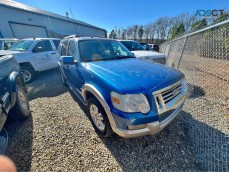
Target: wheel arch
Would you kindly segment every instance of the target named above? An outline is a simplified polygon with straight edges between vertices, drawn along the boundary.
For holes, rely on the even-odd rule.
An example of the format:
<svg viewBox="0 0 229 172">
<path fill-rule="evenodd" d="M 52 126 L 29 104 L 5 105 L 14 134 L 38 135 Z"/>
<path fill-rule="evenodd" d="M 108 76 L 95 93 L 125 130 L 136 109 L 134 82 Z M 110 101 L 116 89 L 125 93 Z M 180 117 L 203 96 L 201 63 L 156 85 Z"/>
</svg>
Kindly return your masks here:
<svg viewBox="0 0 229 172">
<path fill-rule="evenodd" d="M 30 62 L 23 62 L 18 64 L 21 66 L 30 67 L 31 68 L 35 71 L 34 67 L 33 66 Z"/>
<path fill-rule="evenodd" d="M 25 90 L 26 93 L 27 91 L 26 86 L 23 80 L 23 79 L 22 75 L 18 72 L 14 72 L 16 71 L 12 72 L 9 76 L 9 83 L 11 99 L 11 107 L 13 107 L 16 101 L 16 90 L 17 84 L 18 84 L 23 87 L 24 91 Z"/>
<path fill-rule="evenodd" d="M 85 84 L 83 87 L 82 91 L 82 95 L 86 103 L 90 97 L 94 96 L 100 103 L 104 109 L 106 113 L 109 120 L 111 126 L 114 127 L 116 126 L 115 121 L 112 114 L 110 110 L 110 108 L 105 99 L 104 100 L 104 96 L 100 93 L 99 89 L 94 86 L 90 84 Z"/>
</svg>

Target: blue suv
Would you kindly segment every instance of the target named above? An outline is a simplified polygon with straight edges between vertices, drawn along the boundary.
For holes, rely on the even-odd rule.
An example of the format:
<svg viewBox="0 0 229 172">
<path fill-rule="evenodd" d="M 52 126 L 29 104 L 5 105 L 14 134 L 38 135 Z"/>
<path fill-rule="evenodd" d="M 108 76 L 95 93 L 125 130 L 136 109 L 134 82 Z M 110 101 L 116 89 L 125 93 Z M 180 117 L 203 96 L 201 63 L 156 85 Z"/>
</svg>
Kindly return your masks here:
<svg viewBox="0 0 229 172">
<path fill-rule="evenodd" d="M 187 85 L 184 74 L 177 70 L 149 61 L 137 58 L 121 43 L 115 40 L 103 38 L 89 37 L 77 37 L 73 35 L 63 39 L 59 46 L 58 51 L 60 55 L 59 67 L 61 72 L 61 77 L 64 84 L 69 86 L 83 104 L 87 105 L 88 116 L 97 134 L 103 137 L 110 137 L 114 132 L 123 137 L 128 138 L 154 134 L 158 133 L 170 123 L 177 115 L 181 110 L 184 104 L 187 94 Z"/>
<path fill-rule="evenodd" d="M 10 118 L 15 120 L 19 120 L 27 117 L 31 114 L 30 112 L 30 108 L 28 99 L 26 93 L 27 92 L 25 83 L 24 82 L 23 78 L 20 72 L 20 67 L 16 60 L 10 55 L 5 55 L 7 56 L 0 56 L 0 154 L 4 152 L 3 150 L 5 146 L 7 143 L 7 135 L 3 127 L 5 123 L 7 118 Z"/>
</svg>

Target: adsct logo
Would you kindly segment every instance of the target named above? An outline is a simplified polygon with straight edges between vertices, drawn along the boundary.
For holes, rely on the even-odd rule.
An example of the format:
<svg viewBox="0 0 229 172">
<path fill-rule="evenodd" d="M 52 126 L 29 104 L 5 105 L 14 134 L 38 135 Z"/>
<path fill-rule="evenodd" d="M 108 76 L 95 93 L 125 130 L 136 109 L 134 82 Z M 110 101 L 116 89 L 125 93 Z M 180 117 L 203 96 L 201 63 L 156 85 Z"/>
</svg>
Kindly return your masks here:
<svg viewBox="0 0 229 172">
<path fill-rule="evenodd" d="M 224 10 L 220 9 L 219 10 L 213 9 L 215 10 L 197 10 L 196 12 L 196 16 L 206 18 L 215 18 L 223 15 L 224 14 Z"/>
</svg>

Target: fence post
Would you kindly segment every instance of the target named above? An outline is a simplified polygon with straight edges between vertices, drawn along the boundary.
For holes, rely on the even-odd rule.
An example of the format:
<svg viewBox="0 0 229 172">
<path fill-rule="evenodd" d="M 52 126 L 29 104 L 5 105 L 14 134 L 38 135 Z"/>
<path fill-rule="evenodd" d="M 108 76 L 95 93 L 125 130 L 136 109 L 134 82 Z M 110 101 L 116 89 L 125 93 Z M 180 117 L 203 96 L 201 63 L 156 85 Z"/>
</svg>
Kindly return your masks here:
<svg viewBox="0 0 229 172">
<path fill-rule="evenodd" d="M 184 53 L 185 48 L 186 46 L 187 40 L 187 36 L 185 36 L 185 37 L 182 49 L 181 54 L 179 58 L 178 65 L 177 64 L 177 69 L 180 67 L 181 59 Z"/>
</svg>

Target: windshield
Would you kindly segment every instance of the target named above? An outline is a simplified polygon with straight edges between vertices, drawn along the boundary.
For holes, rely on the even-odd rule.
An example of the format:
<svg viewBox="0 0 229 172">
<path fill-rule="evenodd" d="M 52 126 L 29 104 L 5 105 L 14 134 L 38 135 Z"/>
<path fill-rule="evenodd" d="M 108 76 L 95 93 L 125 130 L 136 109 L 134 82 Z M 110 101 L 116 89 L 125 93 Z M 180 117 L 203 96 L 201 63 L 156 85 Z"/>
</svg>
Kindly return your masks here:
<svg viewBox="0 0 229 172">
<path fill-rule="evenodd" d="M 79 47 L 81 55 L 81 60 L 85 62 L 98 61 L 107 60 L 111 60 L 127 58 L 134 58 L 133 54 L 124 46 L 119 42 L 115 41 L 107 40 L 81 40 L 83 41 L 79 41 Z"/>
<path fill-rule="evenodd" d="M 145 49 L 140 43 L 133 41 L 120 41 L 127 49 L 128 47 L 128 50 L 132 51 L 145 50 Z"/>
<path fill-rule="evenodd" d="M 12 40 L 8 41 L 7 39 L 5 42 L 4 40 L 4 45 L 3 49 L 6 50 L 12 47 L 16 42 L 17 41 Z"/>
<path fill-rule="evenodd" d="M 19 41 L 19 42 L 14 44 L 9 50 L 12 51 L 27 51 L 33 43 L 35 41 L 31 40 L 21 40 L 23 41 Z"/>
</svg>

